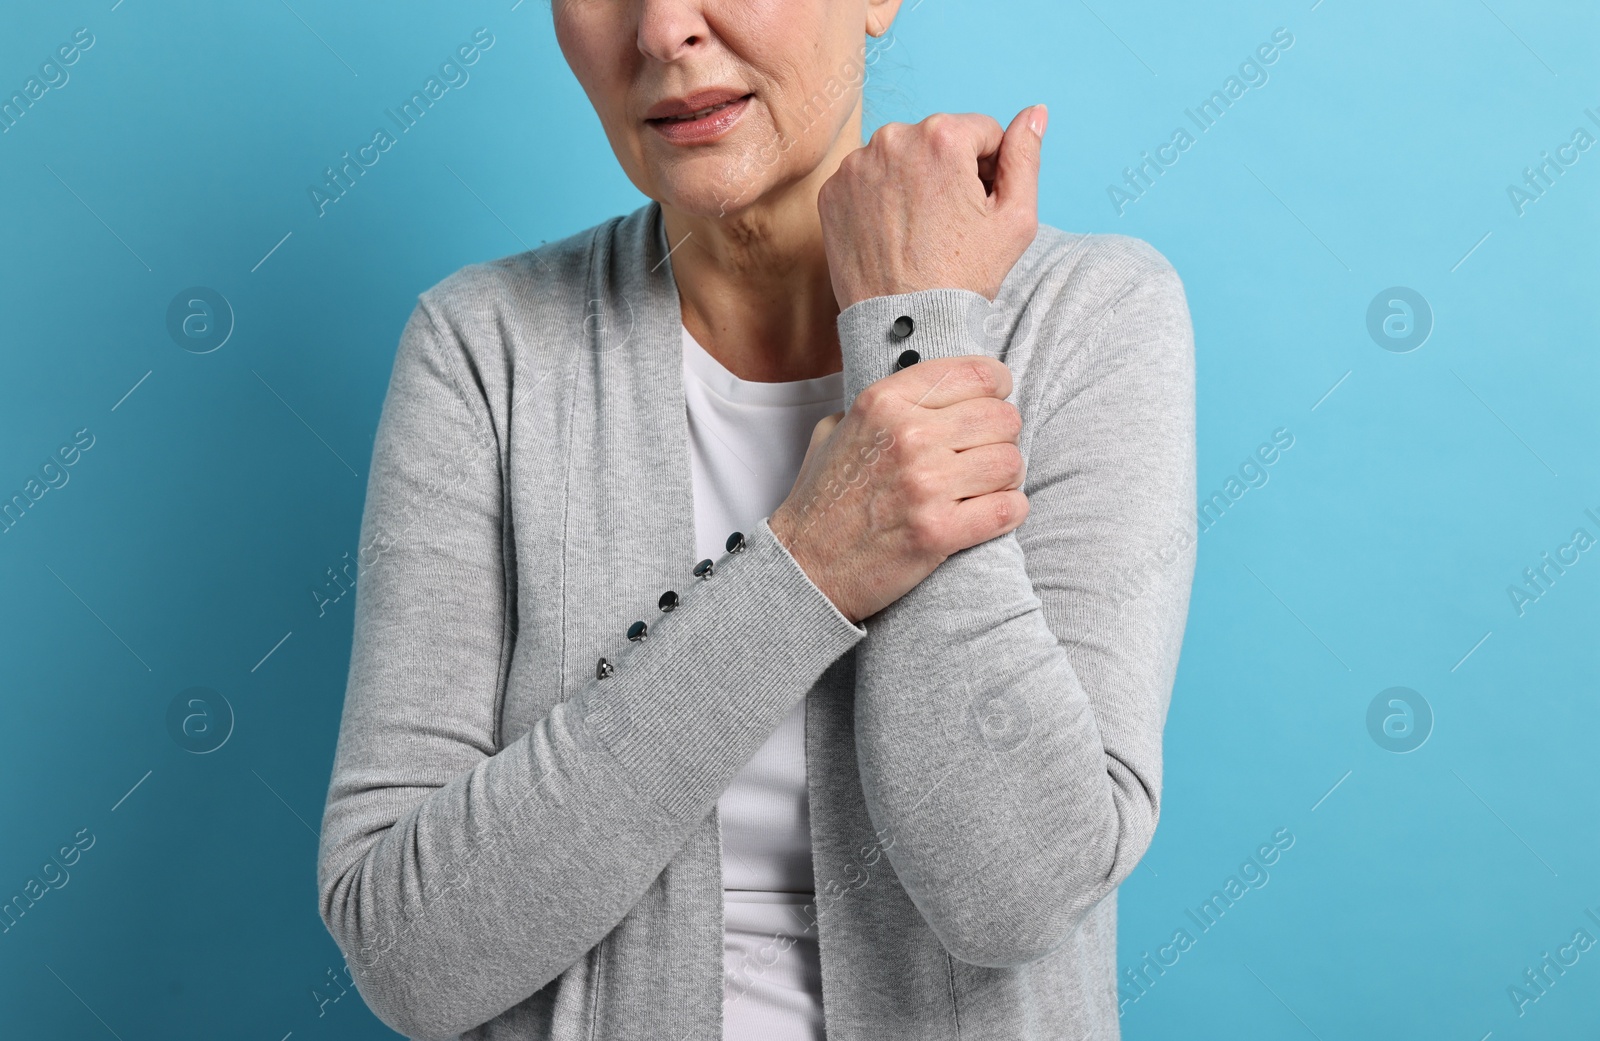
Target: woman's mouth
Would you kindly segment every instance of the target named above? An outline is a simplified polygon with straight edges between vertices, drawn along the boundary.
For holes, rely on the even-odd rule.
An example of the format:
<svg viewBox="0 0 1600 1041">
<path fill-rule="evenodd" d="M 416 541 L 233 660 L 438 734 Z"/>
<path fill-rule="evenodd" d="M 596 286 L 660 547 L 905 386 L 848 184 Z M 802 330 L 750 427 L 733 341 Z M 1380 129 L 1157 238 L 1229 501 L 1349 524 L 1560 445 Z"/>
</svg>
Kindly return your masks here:
<svg viewBox="0 0 1600 1041">
<path fill-rule="evenodd" d="M 670 116 L 647 119 L 647 123 L 667 140 L 680 144 L 701 143 L 716 139 L 728 131 L 740 118 L 754 94 L 747 94 L 742 97 L 703 108 L 684 115 Z"/>
</svg>

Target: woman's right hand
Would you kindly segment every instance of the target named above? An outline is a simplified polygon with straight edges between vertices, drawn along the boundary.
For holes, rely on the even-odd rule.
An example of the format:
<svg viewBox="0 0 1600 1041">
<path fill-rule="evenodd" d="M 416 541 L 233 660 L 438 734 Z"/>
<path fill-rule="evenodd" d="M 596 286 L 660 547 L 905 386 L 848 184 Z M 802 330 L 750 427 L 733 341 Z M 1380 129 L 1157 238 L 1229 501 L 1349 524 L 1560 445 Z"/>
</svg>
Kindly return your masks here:
<svg viewBox="0 0 1600 1041">
<path fill-rule="evenodd" d="M 922 361 L 879 380 L 860 392 L 847 412 L 834 413 L 817 423 L 793 490 L 768 519 L 770 528 L 811 580 L 853 624 L 872 615 L 910 591 L 951 554 L 1014 530 L 1027 518 L 1028 500 L 1020 490 L 1026 469 L 1017 442 L 1022 425 L 1020 411 L 1005 399 L 1012 391 L 1011 371 L 1002 362 L 980 354 Z"/>
</svg>

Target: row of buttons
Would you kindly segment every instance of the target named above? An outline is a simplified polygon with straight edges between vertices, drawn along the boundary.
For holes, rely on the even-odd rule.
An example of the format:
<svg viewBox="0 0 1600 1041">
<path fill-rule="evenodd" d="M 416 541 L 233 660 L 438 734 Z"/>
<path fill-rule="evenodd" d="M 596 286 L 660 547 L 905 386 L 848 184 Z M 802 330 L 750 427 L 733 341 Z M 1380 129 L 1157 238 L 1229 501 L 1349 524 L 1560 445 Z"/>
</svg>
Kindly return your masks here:
<svg viewBox="0 0 1600 1041">
<path fill-rule="evenodd" d="M 669 589 L 659 598 L 658 607 L 663 612 L 669 612 L 678 607 L 681 601 L 678 593 Z M 743 532 L 735 531 L 726 540 L 725 548 L 728 553 L 742 552 L 747 544 Z M 627 631 L 627 638 L 635 643 L 648 637 L 648 626 L 642 619 L 633 623 Z M 707 558 L 700 561 L 693 569 L 694 577 L 709 580 L 714 574 L 714 560 Z M 613 674 L 616 668 L 608 659 L 602 656 L 597 663 L 596 679 L 604 679 Z"/>
<path fill-rule="evenodd" d="M 914 321 L 910 316 L 902 315 L 895 319 L 891 330 L 894 337 L 901 340 L 908 338 L 914 330 Z M 918 352 L 912 349 L 907 349 L 898 356 L 895 365 L 896 372 L 920 361 L 920 356 Z"/>
<path fill-rule="evenodd" d="M 914 332 L 914 321 L 909 315 L 900 315 L 893 323 L 891 330 L 895 338 L 904 340 Z M 680 605 L 680 596 L 674 591 L 668 590 L 659 598 L 658 607 L 661 612 L 670 612 Z M 899 355 L 895 364 L 896 372 L 920 361 L 920 355 L 916 350 L 908 348 Z M 644 620 L 633 622 L 627 632 L 627 638 L 635 643 L 648 637 L 648 626 Z M 746 547 L 744 534 L 735 530 L 726 540 L 726 550 L 730 553 L 740 552 Z M 714 573 L 714 562 L 708 558 L 699 562 L 693 570 L 694 577 L 710 580 Z M 616 667 L 603 655 L 597 662 L 596 679 L 603 679 L 612 675 Z"/>
</svg>

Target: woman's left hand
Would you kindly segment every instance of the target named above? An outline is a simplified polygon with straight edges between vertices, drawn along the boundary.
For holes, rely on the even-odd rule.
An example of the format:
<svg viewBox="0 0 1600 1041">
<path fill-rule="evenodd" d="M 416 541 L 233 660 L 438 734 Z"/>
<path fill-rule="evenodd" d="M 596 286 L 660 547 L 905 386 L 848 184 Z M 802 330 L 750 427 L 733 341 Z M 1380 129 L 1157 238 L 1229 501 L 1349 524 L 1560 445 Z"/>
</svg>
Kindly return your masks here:
<svg viewBox="0 0 1600 1041">
<path fill-rule="evenodd" d="M 864 299 L 938 288 L 970 289 L 993 301 L 1003 280 L 1037 234 L 1037 188 L 1041 144 L 1049 113 L 1042 104 L 1023 109 L 1005 130 L 987 115 L 935 113 L 917 124 L 888 123 L 876 130 L 868 145 L 850 153 L 819 191 L 818 204 L 832 284 L 841 311 Z"/>
</svg>

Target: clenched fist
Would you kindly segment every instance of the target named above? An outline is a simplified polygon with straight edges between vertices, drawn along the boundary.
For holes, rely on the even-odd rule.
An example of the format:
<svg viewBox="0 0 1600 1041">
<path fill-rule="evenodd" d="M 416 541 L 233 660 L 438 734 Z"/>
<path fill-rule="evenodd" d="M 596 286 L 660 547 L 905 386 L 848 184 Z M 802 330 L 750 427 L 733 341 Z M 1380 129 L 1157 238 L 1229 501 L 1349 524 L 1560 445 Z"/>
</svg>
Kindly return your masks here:
<svg viewBox="0 0 1600 1041">
<path fill-rule="evenodd" d="M 1017 443 L 1022 426 L 1020 411 L 1005 399 L 1012 392 L 1011 370 L 997 359 L 975 355 L 922 361 L 875 382 L 860 393 L 847 412 L 832 414 L 817 424 L 793 491 L 768 519 L 772 531 L 811 580 L 855 624 L 901 598 L 954 552 L 1012 531 L 1026 520 L 1029 502 L 1021 490 L 1026 468 Z"/>
<path fill-rule="evenodd" d="M 1038 233 L 1037 188 L 1042 138 L 1049 115 L 1044 106 L 1036 105 L 1021 111 L 1006 129 L 987 115 L 937 113 L 914 125 L 890 123 L 878 128 L 867 145 L 849 154 L 819 192 L 818 205 L 833 288 L 841 311 L 864 299 L 930 289 L 970 289 L 993 301 L 1005 277 Z"/>
</svg>

